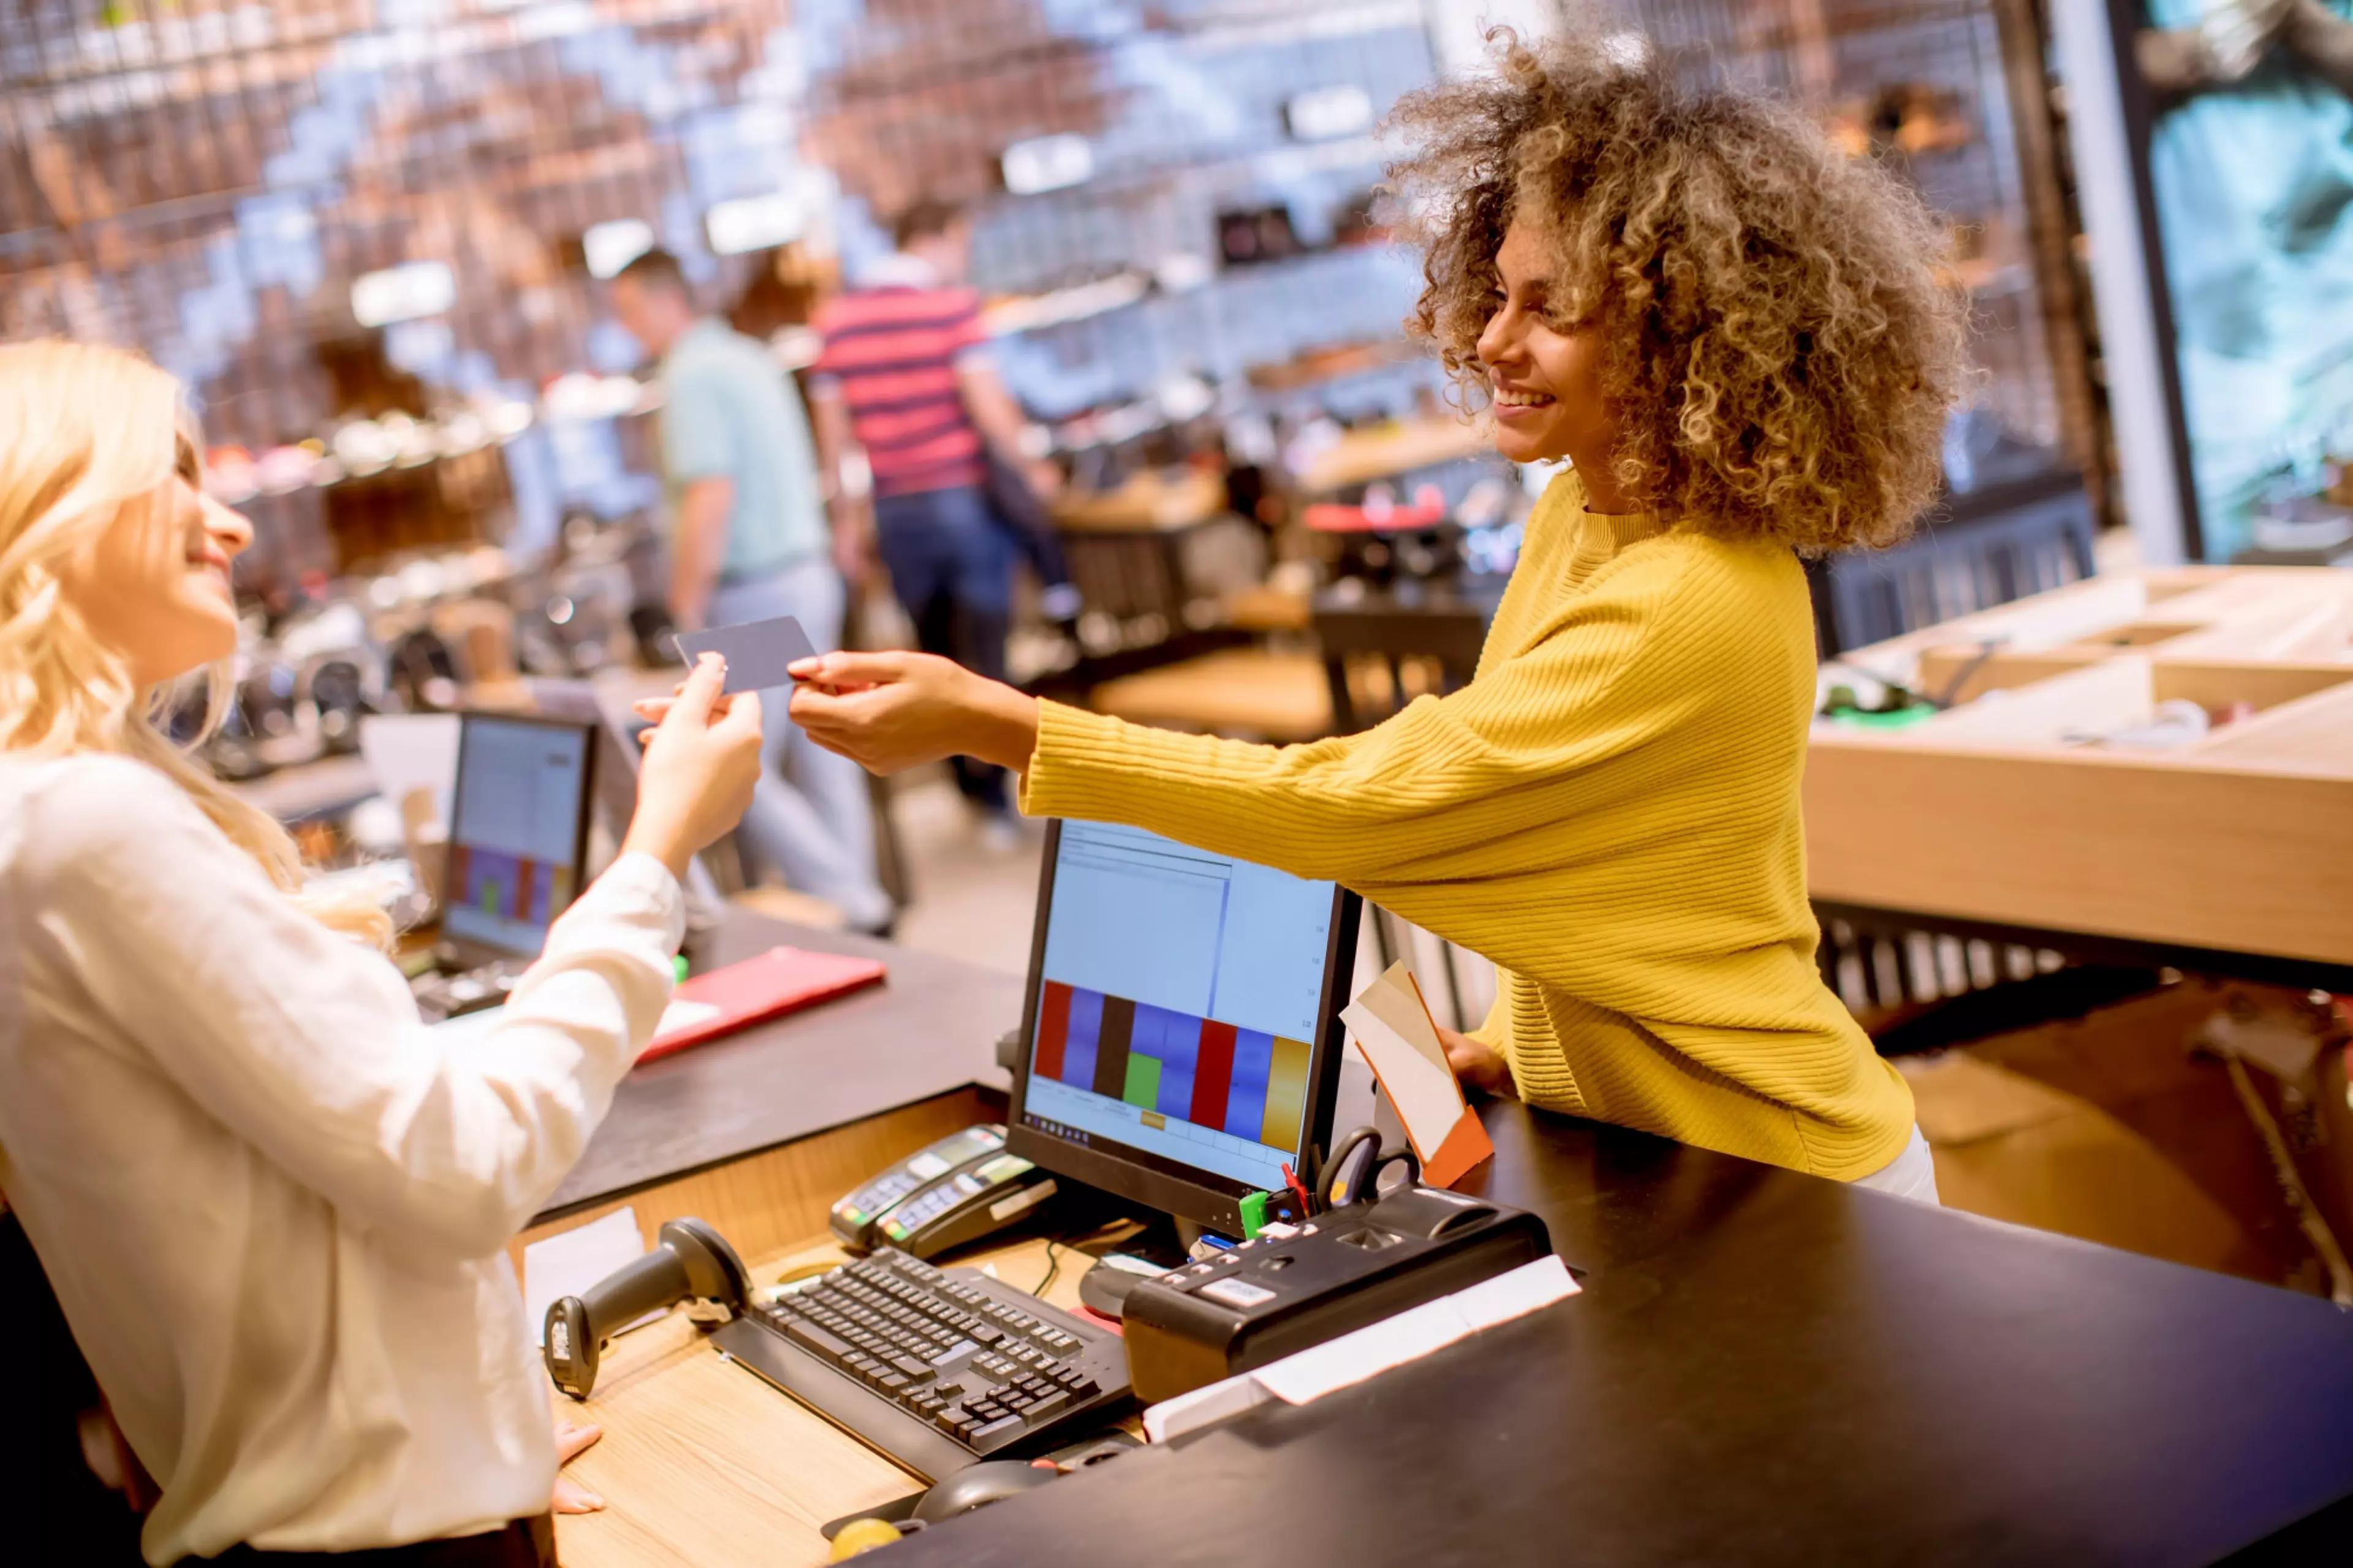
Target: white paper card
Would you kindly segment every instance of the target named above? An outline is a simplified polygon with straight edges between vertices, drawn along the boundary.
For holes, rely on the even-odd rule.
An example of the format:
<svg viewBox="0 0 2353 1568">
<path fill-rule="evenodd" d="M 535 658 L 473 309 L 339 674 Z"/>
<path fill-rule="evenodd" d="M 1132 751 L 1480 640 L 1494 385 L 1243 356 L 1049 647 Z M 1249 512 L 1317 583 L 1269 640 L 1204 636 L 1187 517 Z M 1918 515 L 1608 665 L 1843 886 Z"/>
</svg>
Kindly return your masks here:
<svg viewBox="0 0 2353 1568">
<path fill-rule="evenodd" d="M 1433 1155 L 1466 1109 L 1459 1086 L 1450 1071 L 1430 1062 L 1415 1046 L 1359 1001 L 1344 1009 L 1343 1017 L 1390 1100 L 1418 1154 L 1426 1159 Z"/>
<path fill-rule="evenodd" d="M 1142 1414 L 1147 1441 L 1155 1442 L 1222 1421 L 1275 1397 L 1253 1373 L 1244 1373 L 1214 1383 L 1152 1405 Z"/>
<path fill-rule="evenodd" d="M 1472 1332 L 1523 1316 L 1580 1291 L 1580 1288 L 1564 1262 L 1556 1256 L 1549 1256 L 1460 1291 L 1451 1299 L 1461 1312 Z"/>
<path fill-rule="evenodd" d="M 600 1218 L 525 1247 L 523 1300 L 536 1339 L 542 1334 L 548 1307 L 566 1296 L 580 1295 L 609 1275 L 640 1257 L 647 1251 L 632 1207 L 625 1206 Z"/>
<path fill-rule="evenodd" d="M 1258 1369 L 1260 1381 L 1277 1397 L 1300 1405 L 1428 1354 L 1467 1335 L 1472 1331 L 1451 1299 L 1443 1297 Z"/>
<path fill-rule="evenodd" d="M 1147 1408 L 1143 1416 L 1148 1440 L 1158 1442 L 1219 1422 L 1272 1398 L 1300 1405 L 1414 1360 L 1476 1332 L 1578 1293 L 1579 1287 L 1557 1256 L 1550 1256 L 1255 1370 L 1187 1393 Z"/>
<path fill-rule="evenodd" d="M 362 754 L 377 790 L 397 808 L 414 790 L 425 789 L 432 799 L 432 820 L 446 828 L 451 819 L 451 801 L 459 752 L 460 720 L 456 714 L 372 715 L 362 719 L 359 737 Z"/>
</svg>

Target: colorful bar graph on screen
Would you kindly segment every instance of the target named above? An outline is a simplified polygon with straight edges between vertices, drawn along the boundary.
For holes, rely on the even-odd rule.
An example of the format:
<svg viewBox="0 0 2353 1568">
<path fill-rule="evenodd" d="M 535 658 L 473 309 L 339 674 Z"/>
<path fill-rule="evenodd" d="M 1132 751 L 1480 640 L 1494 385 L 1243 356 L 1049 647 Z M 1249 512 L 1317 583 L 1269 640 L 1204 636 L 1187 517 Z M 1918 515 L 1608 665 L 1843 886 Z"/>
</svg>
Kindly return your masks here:
<svg viewBox="0 0 2353 1568">
<path fill-rule="evenodd" d="M 1040 995 L 1034 1070 L 1039 1076 L 1058 1080 L 1061 1079 L 1069 1036 L 1071 993 L 1068 986 L 1047 985 Z"/>
<path fill-rule="evenodd" d="M 1311 1049 L 1309 1044 L 1050 981 L 1041 988 L 1031 1074 L 1134 1105 L 1155 1125 L 1182 1121 L 1283 1150 L 1296 1150 L 1304 1114 Z"/>
<path fill-rule="evenodd" d="M 1124 1099 L 1127 1082 L 1127 1065 L 1133 1037 L 1135 1005 L 1130 999 L 1104 995 L 1101 1005 L 1102 1021 L 1099 1028 L 1092 1082 L 1078 1085 L 1110 1099 Z"/>
<path fill-rule="evenodd" d="M 1223 1126 L 1230 1087 L 1237 1030 L 1233 1025 L 1211 1022 L 1203 1025 L 1187 1119 L 1201 1125 Z"/>
<path fill-rule="evenodd" d="M 1164 1063 L 1155 1058 L 1134 1052 L 1128 1058 L 1123 1099 L 1143 1110 L 1151 1110 L 1156 1106 Z"/>
<path fill-rule="evenodd" d="M 1272 1040 L 1272 1059 L 1258 1141 L 1273 1147 L 1296 1147 L 1304 1108 L 1309 1047 L 1303 1042 L 1276 1037 Z"/>
</svg>

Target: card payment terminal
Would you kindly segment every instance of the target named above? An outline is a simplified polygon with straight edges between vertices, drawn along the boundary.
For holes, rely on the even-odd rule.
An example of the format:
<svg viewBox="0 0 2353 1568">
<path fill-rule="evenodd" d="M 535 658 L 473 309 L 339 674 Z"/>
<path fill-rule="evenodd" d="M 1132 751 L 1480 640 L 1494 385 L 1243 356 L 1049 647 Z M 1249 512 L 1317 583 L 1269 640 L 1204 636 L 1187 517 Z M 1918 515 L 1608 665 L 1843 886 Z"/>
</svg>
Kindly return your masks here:
<svg viewBox="0 0 2353 1568">
<path fill-rule="evenodd" d="M 849 1249 L 860 1253 L 889 1246 L 924 1259 L 1011 1224 L 1055 1193 L 1053 1175 L 1005 1151 L 1005 1127 L 983 1123 L 944 1138 L 880 1173 L 832 1205 L 829 1227 Z"/>
</svg>

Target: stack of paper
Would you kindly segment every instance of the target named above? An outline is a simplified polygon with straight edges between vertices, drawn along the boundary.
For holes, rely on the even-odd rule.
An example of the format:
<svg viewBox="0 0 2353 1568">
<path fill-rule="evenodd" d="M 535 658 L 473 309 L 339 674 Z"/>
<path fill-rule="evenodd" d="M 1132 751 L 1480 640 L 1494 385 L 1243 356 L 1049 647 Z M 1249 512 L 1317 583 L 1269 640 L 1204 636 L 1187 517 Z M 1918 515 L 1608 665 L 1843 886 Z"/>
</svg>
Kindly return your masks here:
<svg viewBox="0 0 2353 1568">
<path fill-rule="evenodd" d="M 1399 1118 L 1422 1170 L 1421 1178 L 1426 1184 L 1450 1187 L 1494 1152 L 1491 1141 L 1465 1101 L 1418 984 L 1401 961 L 1384 973 L 1343 1011 L 1343 1017 Z"/>
</svg>

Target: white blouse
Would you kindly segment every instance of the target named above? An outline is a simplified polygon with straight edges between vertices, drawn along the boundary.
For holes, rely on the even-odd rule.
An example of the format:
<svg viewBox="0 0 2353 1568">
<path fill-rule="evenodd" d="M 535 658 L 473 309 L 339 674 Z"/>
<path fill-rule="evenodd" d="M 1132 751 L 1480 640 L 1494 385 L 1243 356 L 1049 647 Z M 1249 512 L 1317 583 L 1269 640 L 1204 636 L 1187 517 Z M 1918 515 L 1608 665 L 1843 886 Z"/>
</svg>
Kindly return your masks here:
<svg viewBox="0 0 2353 1568">
<path fill-rule="evenodd" d="M 555 923 L 543 957 L 516 986 L 501 1026 L 454 1047 L 429 1034 L 392 963 L 309 920 L 162 773 L 123 757 L 0 761 L 0 1176 L 129 1443 L 163 1490 L 142 1542 L 154 1564 L 247 1542 L 265 1550 L 346 1550 L 470 1533 L 546 1510 L 555 1468 L 546 1383 L 504 1247 L 572 1167 L 668 1001 L 683 918 L 676 879 L 651 856 L 624 857 Z"/>
</svg>

